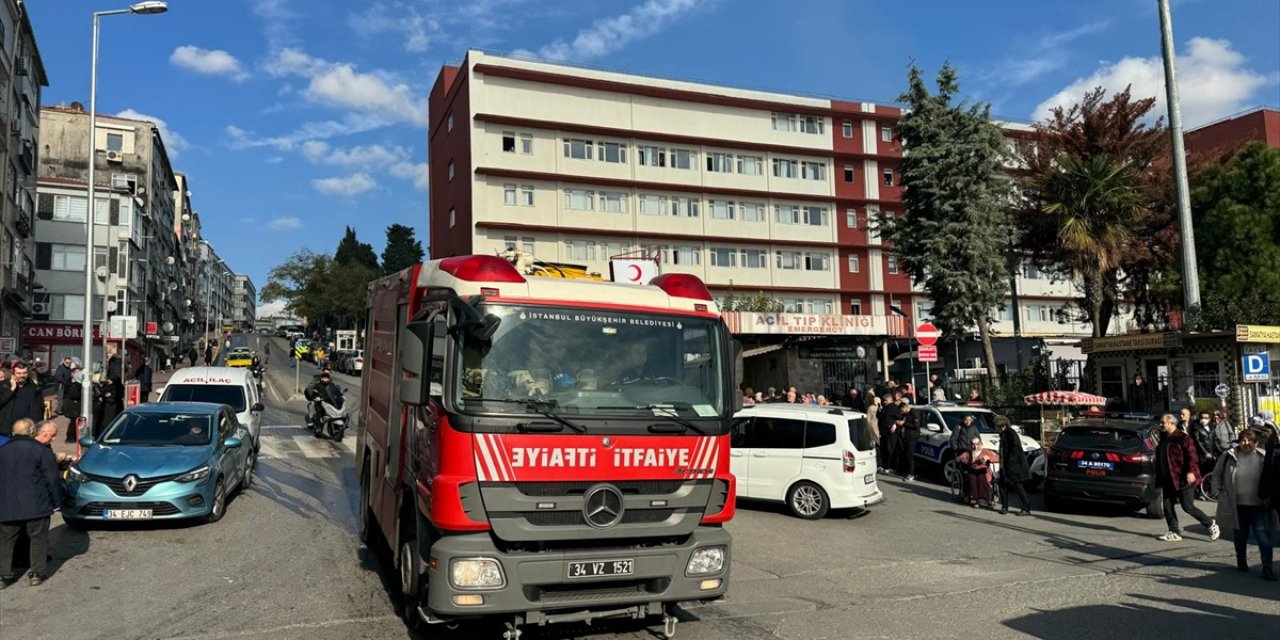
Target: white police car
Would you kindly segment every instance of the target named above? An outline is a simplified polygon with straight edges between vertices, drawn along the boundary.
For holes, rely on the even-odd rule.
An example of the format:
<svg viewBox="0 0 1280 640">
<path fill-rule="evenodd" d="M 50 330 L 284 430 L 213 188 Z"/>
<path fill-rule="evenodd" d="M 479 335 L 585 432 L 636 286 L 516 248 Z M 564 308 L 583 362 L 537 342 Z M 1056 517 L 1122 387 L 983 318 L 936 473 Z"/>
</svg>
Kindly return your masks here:
<svg viewBox="0 0 1280 640">
<path fill-rule="evenodd" d="M 928 405 L 913 406 L 912 411 L 921 426 L 921 434 L 914 451 L 917 460 L 936 466 L 940 469 L 944 480 L 952 484 L 956 479 L 957 471 L 950 445 L 951 434 L 962 425 L 966 417 L 972 417 L 985 447 L 995 452 L 999 451 L 999 436 L 995 423 L 995 414 L 988 409 L 947 403 L 936 403 Z M 1025 435 L 1020 435 L 1023 451 L 1034 471 L 1037 459 L 1043 456 L 1042 447 L 1037 441 Z M 1043 465 L 1038 476 L 1033 472 L 1033 480 L 1043 479 Z"/>
</svg>

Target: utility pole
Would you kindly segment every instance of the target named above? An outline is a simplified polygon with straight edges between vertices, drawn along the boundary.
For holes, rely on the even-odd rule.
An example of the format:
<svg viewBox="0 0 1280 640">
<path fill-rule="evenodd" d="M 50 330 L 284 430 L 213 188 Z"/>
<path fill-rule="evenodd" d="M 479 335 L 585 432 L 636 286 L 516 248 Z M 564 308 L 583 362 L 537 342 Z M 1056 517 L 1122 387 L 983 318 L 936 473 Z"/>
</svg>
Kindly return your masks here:
<svg viewBox="0 0 1280 640">
<path fill-rule="evenodd" d="M 1172 33 L 1169 0 L 1158 0 L 1162 42 L 1162 49 L 1173 159 L 1183 265 L 1182 277 L 1184 298 L 1184 315 L 1200 306 L 1200 291 L 1196 251 L 1189 196 L 1189 191 L 1180 107 L 1176 80 L 1174 43 Z"/>
</svg>

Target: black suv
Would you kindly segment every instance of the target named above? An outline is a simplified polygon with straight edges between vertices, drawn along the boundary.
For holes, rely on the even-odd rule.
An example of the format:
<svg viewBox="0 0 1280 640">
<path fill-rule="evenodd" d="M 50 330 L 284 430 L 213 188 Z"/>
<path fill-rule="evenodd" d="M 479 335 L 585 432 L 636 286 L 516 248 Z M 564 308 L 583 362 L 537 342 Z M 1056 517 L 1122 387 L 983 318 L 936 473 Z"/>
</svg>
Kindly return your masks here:
<svg viewBox="0 0 1280 640">
<path fill-rule="evenodd" d="M 1075 503 L 1097 503 L 1127 506 L 1136 509 L 1145 509 L 1149 518 L 1163 517 L 1161 496 L 1156 483 L 1155 453 L 1158 442 L 1158 425 L 1152 421 L 1121 418 L 1092 418 L 1072 422 L 1064 429 L 1048 453 L 1043 491 L 1046 508 L 1051 511 L 1063 511 Z"/>
</svg>

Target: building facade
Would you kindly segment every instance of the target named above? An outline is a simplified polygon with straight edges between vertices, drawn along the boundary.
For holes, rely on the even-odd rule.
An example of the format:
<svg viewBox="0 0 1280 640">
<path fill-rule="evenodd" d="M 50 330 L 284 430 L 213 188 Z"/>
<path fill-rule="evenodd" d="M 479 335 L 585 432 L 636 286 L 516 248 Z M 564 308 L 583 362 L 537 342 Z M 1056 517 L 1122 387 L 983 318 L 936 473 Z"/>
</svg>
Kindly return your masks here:
<svg viewBox="0 0 1280 640">
<path fill-rule="evenodd" d="M 1259 107 L 1186 131 L 1184 135 L 1185 145 L 1189 153 L 1206 154 L 1216 152 L 1229 152 L 1251 142 L 1261 142 L 1272 148 L 1280 147 L 1280 110 L 1273 107 Z"/>
<path fill-rule="evenodd" d="M 256 303 L 256 289 L 249 276 L 237 273 L 234 277 L 233 290 L 233 304 L 232 319 L 238 331 L 251 332 L 255 330 Z"/>
<path fill-rule="evenodd" d="M 608 277 L 609 257 L 630 254 L 657 257 L 664 272 L 695 273 L 716 295 L 766 293 L 799 314 L 901 317 L 883 327 L 912 327 L 931 316 L 929 297 L 911 282 L 877 232 L 877 220 L 903 214 L 899 143 L 894 130 L 901 111 L 893 105 L 814 98 L 676 81 L 508 58 L 471 50 L 462 65 L 443 67 L 429 95 L 430 233 L 432 258 L 517 249 L 544 260 L 582 264 Z M 995 333 L 1012 337 L 1016 313 L 1025 336 L 1089 335 L 1090 327 L 1073 321 L 1067 309 L 1079 292 L 1073 282 L 1027 265 L 1017 277 L 1019 301 L 996 312 Z M 1011 136 L 1028 127 L 1007 124 Z"/>
<path fill-rule="evenodd" d="M 0 257 L 0 358 L 27 354 L 29 349 L 22 339 L 21 326 L 24 319 L 30 316 L 36 303 L 35 274 L 36 181 L 40 156 L 40 122 L 39 109 L 42 88 L 49 84 L 25 5 L 14 0 L 0 0 L 0 145 L 0 154 L 4 165 L 0 173 Z"/>
</svg>

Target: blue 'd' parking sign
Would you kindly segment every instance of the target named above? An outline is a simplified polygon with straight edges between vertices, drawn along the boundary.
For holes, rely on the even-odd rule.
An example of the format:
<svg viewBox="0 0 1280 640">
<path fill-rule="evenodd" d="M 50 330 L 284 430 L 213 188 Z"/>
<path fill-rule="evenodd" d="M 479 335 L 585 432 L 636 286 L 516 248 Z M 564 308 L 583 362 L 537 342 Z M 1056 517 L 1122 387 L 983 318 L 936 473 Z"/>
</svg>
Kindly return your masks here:
<svg viewBox="0 0 1280 640">
<path fill-rule="evenodd" d="M 1242 357 L 1242 370 L 1244 382 L 1269 382 L 1271 375 L 1269 353 L 1263 352 L 1264 353 L 1247 354 Z"/>
</svg>

